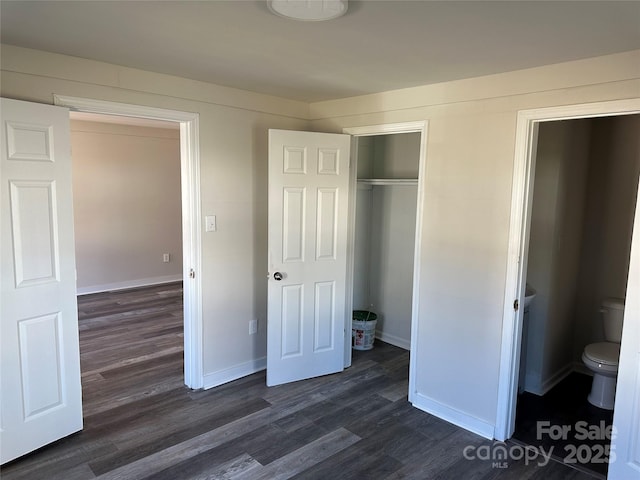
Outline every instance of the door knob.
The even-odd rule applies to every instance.
[[[283,278],[283,274],[279,272],[275,272],[273,276],[276,281],[281,281]]]

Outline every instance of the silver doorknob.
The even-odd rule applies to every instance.
[[[275,272],[273,276],[276,281],[281,281],[283,278],[283,274],[279,272]]]

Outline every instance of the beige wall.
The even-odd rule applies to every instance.
[[[151,128],[74,120],[71,124],[71,137],[73,172],[73,188],[77,275],[77,287],[80,294],[182,279],[182,238],[180,172],[180,129]],[[168,263],[163,262],[163,253],[171,255]]]
[[[428,130],[424,201],[422,205],[421,284],[416,351],[412,351],[418,370],[415,387],[416,404],[486,435],[491,435],[496,421],[503,311],[508,251],[510,210],[517,114],[519,110],[640,97],[640,51],[628,53],[490,76],[311,105],[314,130],[338,132],[347,127],[427,120]]]
[[[301,103],[194,81],[60,55],[2,45],[0,92],[3,97],[52,104],[54,94],[82,97],[198,113],[200,118],[201,206],[203,215],[217,214],[218,232],[202,234],[202,302],[204,339],[203,354],[205,381],[210,377],[225,378],[253,367],[263,365],[266,352],[265,318],[266,314],[267,228],[267,129],[274,128],[303,130],[307,128],[308,105]],[[259,330],[257,335],[248,335],[248,321],[258,318]]]
[[[2,51],[1,93],[7,97],[51,104],[53,93],[199,112],[202,179],[202,214],[217,213],[219,232],[202,236],[203,266],[204,361],[206,374],[238,371],[259,361],[265,354],[265,332],[249,337],[247,320],[258,317],[263,330],[266,296],[266,157],[268,128],[301,129],[335,132],[347,127],[419,120],[429,120],[424,202],[421,206],[422,232],[417,350],[412,353],[418,368],[415,389],[416,403],[483,434],[492,436],[496,415],[515,133],[517,111],[523,109],[640,97],[640,51],[485,77],[309,105],[121,67],[5,46]]]
[[[599,311],[603,299],[608,297],[625,298],[633,224],[640,173],[640,115],[594,119],[592,125],[590,165],[587,202],[585,206],[584,241],[581,257],[581,266],[576,303],[576,334],[574,344],[574,360],[579,363],[584,346],[590,343],[604,341],[602,317]]]
[[[539,127],[529,243],[527,281],[538,293],[530,306],[527,321],[527,333],[523,340],[526,344],[526,365],[525,390],[541,396],[573,369],[573,354],[575,302],[580,266],[587,181],[589,166],[589,138],[592,120],[583,119],[542,123]]]

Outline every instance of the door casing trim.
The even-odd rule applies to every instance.
[[[182,233],[183,255],[184,315],[184,380],[187,387],[194,389],[202,388],[204,383],[203,368],[203,321],[202,317],[201,246],[200,170],[199,133],[199,114],[195,113],[130,104],[53,94],[54,105],[67,107],[72,111],[132,117],[175,122],[180,124],[181,189],[182,193]]]
[[[514,300],[518,299],[519,305],[523,304],[526,280],[527,260],[535,167],[535,150],[538,124],[541,122],[624,115],[640,113],[640,99],[632,99],[523,110],[517,113],[515,154],[512,184],[512,192],[508,255],[504,299],[497,407],[494,438],[501,441],[508,439],[514,433],[518,381],[519,361],[523,316],[522,308],[514,312]]]

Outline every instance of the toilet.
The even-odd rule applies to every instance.
[[[603,316],[604,330],[606,342],[595,343],[587,345],[584,350],[582,357],[584,363],[594,374],[592,386],[588,399],[589,403],[597,407],[613,411],[617,378],[624,309],[624,300],[611,298],[603,301],[601,312]]]

